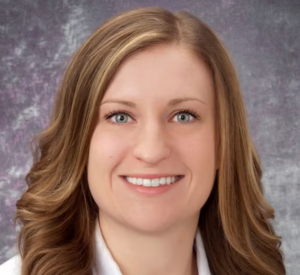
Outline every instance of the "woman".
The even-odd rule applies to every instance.
[[[236,73],[224,46],[211,29],[197,18],[186,12],[173,13],[159,8],[143,8],[121,14],[105,22],[77,52],[67,70],[58,93],[52,119],[48,128],[37,137],[34,164],[26,178],[28,189],[17,203],[17,218],[21,223],[19,242],[20,256],[15,256],[1,267],[8,274],[36,275],[69,274],[133,275],[138,274],[202,274],[255,274],[274,275],[285,274],[280,237],[276,235],[269,220],[274,217],[274,210],[264,199],[261,181],[262,173],[259,159],[249,134],[245,111]]]

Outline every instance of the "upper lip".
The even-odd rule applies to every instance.
[[[126,175],[123,175],[123,177],[127,177],[140,178],[144,178],[149,179],[165,177],[171,177],[182,176],[184,175],[174,174],[130,174]]]

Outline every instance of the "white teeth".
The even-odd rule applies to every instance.
[[[155,187],[159,186],[160,179],[159,178],[151,180],[151,186]]]
[[[147,187],[151,186],[151,179],[144,179],[143,182],[143,186],[147,186]]]
[[[166,179],[164,178],[160,178],[160,183],[161,185],[165,185],[166,183]]]
[[[156,187],[160,185],[169,185],[172,183],[173,183],[179,179],[181,177],[176,177],[172,176],[174,177],[166,177],[151,179],[145,179],[139,178],[125,177],[126,180],[131,183],[135,185],[142,185],[146,187]]]

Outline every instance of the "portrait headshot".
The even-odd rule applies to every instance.
[[[259,65],[267,60],[250,59],[266,42],[248,41],[249,47],[243,48],[243,37],[253,38],[255,34],[243,33],[241,25],[230,16],[226,17],[227,26],[223,26],[221,18],[214,23],[217,13],[225,20],[226,11],[242,10],[231,1],[191,1],[191,5],[154,3],[149,2],[147,6],[138,5],[115,7],[117,2],[88,1],[71,6],[71,1],[55,4],[50,1],[45,7],[29,5],[23,12],[29,7],[35,10],[32,21],[41,22],[45,29],[36,27],[39,23],[25,25],[38,37],[43,37],[36,45],[32,39],[18,35],[18,48],[6,56],[19,56],[20,61],[30,49],[37,52],[28,56],[33,61],[23,69],[24,78],[6,78],[9,67],[0,70],[3,81],[1,100],[3,112],[23,106],[14,122],[4,115],[1,122],[3,137],[1,145],[8,144],[0,158],[2,164],[0,192],[2,225],[0,275],[166,275],[239,275],[273,275],[294,274],[299,266],[299,216],[292,207],[299,198],[299,155],[299,129],[285,133],[286,143],[279,143],[281,136],[278,119],[280,114],[273,120],[277,100],[285,98],[285,102],[280,105],[286,112],[280,123],[286,119],[292,123],[299,115],[299,92],[300,82],[292,75],[289,84],[296,100],[269,94],[269,86],[253,86],[263,79]],[[76,10],[62,29],[68,33],[68,44],[74,36],[78,41],[66,50],[66,44],[55,44],[61,29],[56,30],[54,20],[62,24],[59,8]],[[294,137],[293,153],[282,155],[297,163],[284,173],[274,170],[279,159],[283,170],[285,160],[279,158],[280,146],[291,142]],[[274,61],[266,64],[280,67],[283,61],[275,55],[276,51],[271,46]],[[257,12],[260,6],[257,2],[244,4],[249,18],[251,4]],[[266,73],[266,83],[271,83],[277,72],[275,68],[273,73]],[[292,3],[283,11],[280,18],[292,13]],[[18,23],[18,8],[6,7],[12,17],[15,12]],[[258,30],[252,24],[251,31],[266,35],[266,30]],[[49,17],[39,21],[38,9]],[[71,35],[75,21],[81,31]],[[10,162],[5,158],[13,158],[13,153],[5,155],[7,151],[14,152],[16,163]],[[108,14],[96,10],[99,2]],[[240,39],[229,30],[239,30]],[[273,4],[273,15],[281,6]],[[233,44],[239,51],[232,54]],[[210,5],[214,2],[224,11]],[[271,30],[269,40],[275,39]],[[231,45],[230,37],[237,38]],[[11,64],[8,57],[2,61]]]

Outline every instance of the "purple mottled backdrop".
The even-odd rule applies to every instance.
[[[223,0],[164,0],[158,1],[130,0],[126,1],[106,0],[97,1],[93,0],[44,0],[0,0],[0,171],[0,264],[17,253],[16,244],[17,229],[13,225],[15,210],[15,203],[25,189],[24,177],[32,164],[29,142],[33,136],[47,125],[55,91],[68,61],[75,51],[104,20],[122,11],[143,6],[159,6],[172,10],[185,10],[193,13],[211,26],[226,44],[232,56],[238,71],[249,119],[250,130],[261,159],[264,173],[263,180],[267,200],[273,205],[276,211],[276,218],[274,224],[277,233],[283,237],[283,248],[288,275],[298,275],[300,270],[300,109],[300,1],[275,1],[259,0],[245,1]]]

